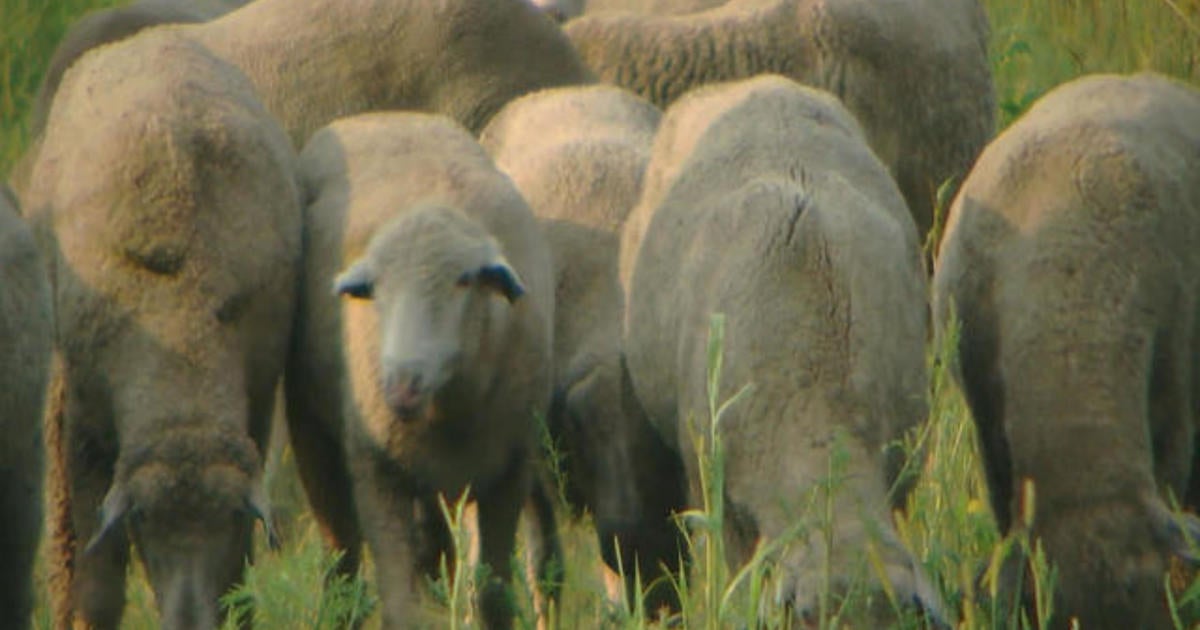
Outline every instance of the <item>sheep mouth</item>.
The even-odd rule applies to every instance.
[[[394,418],[403,424],[413,424],[432,421],[434,416],[433,407],[428,401],[422,400],[423,401],[412,403],[395,403],[389,405]]]
[[[426,391],[410,386],[389,388],[387,392],[387,403],[394,417],[402,423],[406,424],[430,419],[432,415],[432,406],[430,396]]]

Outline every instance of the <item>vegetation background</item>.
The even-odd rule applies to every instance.
[[[1200,0],[984,0],[992,23],[991,58],[998,98],[998,131],[1007,126],[1044,93],[1063,82],[1088,73],[1154,70],[1200,85]],[[986,580],[978,593],[975,577],[1020,540],[1000,541],[993,523],[979,471],[973,428],[962,399],[942,367],[948,358],[943,348],[930,348],[931,412],[928,424],[909,446],[922,448],[930,455],[899,529],[902,537],[920,558],[950,605],[962,611],[958,628],[1021,628],[1029,624],[1020,614],[990,603]],[[375,595],[369,579],[321,587],[333,559],[320,541],[286,451],[271,472],[270,491],[286,542],[282,552],[261,552],[245,586],[227,597],[236,615],[253,614],[260,628],[327,628],[371,613]],[[7,174],[28,143],[27,119],[36,89],[54,47],[69,25],[87,10],[117,4],[121,0],[0,0],[0,174]],[[773,627],[780,623],[779,611],[757,609],[755,597],[765,578],[764,564],[732,568],[702,561],[719,544],[718,525],[700,513],[693,542],[700,560],[684,586],[686,627],[752,627],[758,619]],[[615,627],[638,628],[650,625],[631,608],[608,601],[593,531],[586,517],[564,519],[567,577],[560,609],[552,611],[550,624],[567,628]],[[431,627],[474,627],[469,602],[474,576],[463,570],[434,584],[425,617]],[[156,627],[153,596],[136,565],[123,626],[136,629]],[[1200,583],[1176,578],[1172,595],[1178,610],[1177,627],[1196,627],[1200,618]],[[533,588],[524,583],[515,589],[521,627],[535,626]],[[857,602],[824,607],[821,628],[841,627]],[[1039,593],[1049,593],[1055,574],[1033,556]],[[719,442],[708,440],[705,452],[710,465],[720,461]],[[49,628],[49,613],[41,600],[35,622],[36,628]],[[448,516],[461,518],[461,506],[449,505]],[[919,619],[904,619],[902,627],[920,627]],[[368,617],[367,627],[378,626],[378,615]],[[827,526],[817,514],[810,527]],[[719,366],[719,342],[711,359]],[[45,596],[44,566],[38,576]]]

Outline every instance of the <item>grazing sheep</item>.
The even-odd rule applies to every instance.
[[[604,560],[611,569],[625,568],[628,590],[634,586],[635,567],[640,558],[642,580],[649,584],[662,564],[676,571],[682,546],[670,513],[683,507],[681,470],[649,423],[630,389],[621,354],[624,295],[617,278],[619,232],[642,189],[642,180],[660,113],[651,104],[621,89],[607,86],[547,89],[510,102],[484,130],[480,140],[526,198],[547,235],[555,270],[555,395],[549,418],[550,435],[565,456],[568,500],[593,514]],[[665,582],[645,599],[650,612],[662,604],[675,605],[673,589]]]
[[[376,110],[421,110],[445,114],[477,133],[504,104],[517,96],[546,87],[588,83],[595,80],[561,30],[525,0],[315,0],[299,3],[289,0],[256,0],[241,9],[210,22],[159,27],[131,39],[165,37],[164,30],[192,39],[241,69],[254,84],[262,101],[288,132],[295,147],[302,147],[312,132],[338,117]],[[9,181],[20,195],[28,185],[29,170],[36,159],[39,141],[36,137],[10,174]]]
[[[105,44],[125,39],[151,26],[173,23],[192,23],[210,20],[245,4],[248,0],[139,0],[127,5],[90,11],[73,24],[55,49],[34,101],[31,119],[31,135],[39,136],[42,132],[51,103],[64,73],[77,59],[90,50]]]
[[[627,227],[644,215],[645,230],[626,230],[621,247],[636,250],[627,314],[625,352],[636,393],[658,429],[683,458],[691,487],[691,505],[700,505],[699,470],[688,426],[709,434],[708,339],[710,315],[723,312],[727,320],[719,401],[748,384],[752,393],[729,408],[719,424],[725,451],[725,526],[729,565],[740,566],[752,556],[757,539],[784,537],[798,522],[811,527],[780,556],[774,592],[800,621],[816,615],[826,569],[834,595],[865,583],[871,619],[861,627],[879,627],[894,612],[883,593],[890,589],[901,605],[920,603],[936,621],[945,609],[913,557],[898,543],[889,512],[904,505],[907,483],[890,494],[904,462],[895,443],[925,417],[925,281],[914,227],[897,188],[868,147],[853,117],[832,95],[769,75],[697,90],[667,109],[654,144],[646,189]],[[828,504],[830,545],[814,528]],[[872,548],[889,585],[866,560]],[[832,498],[820,489],[828,480],[837,486]]]
[[[697,12],[721,5],[728,0],[529,0],[541,11],[548,14],[558,22],[562,23],[579,16],[586,12],[590,14],[625,11],[638,13],[660,15],[676,15]]]
[[[1032,515],[1032,530],[1059,571],[1053,625],[1065,628],[1070,617],[1078,617],[1084,628],[1171,628],[1163,587],[1170,554],[1193,559],[1183,533],[1200,534],[1200,520],[1173,517],[1159,491],[1195,502],[1195,416],[1200,380],[1200,313],[1200,92],[1155,75],[1127,76],[1099,75],[1072,81],[1046,95],[983,152],[952,206],[934,277],[935,315],[943,328],[954,310],[962,323],[958,346],[960,379],[978,429],[993,510],[1001,531],[1011,532]],[[1034,498],[1034,514],[1022,514],[1021,505]],[[1022,493],[1026,481],[1033,481],[1034,497]]]
[[[901,188],[921,236],[931,227],[935,192],[945,179],[964,174],[993,131],[995,100],[987,54],[988,23],[979,0],[733,0],[715,9],[688,15],[587,14],[564,26],[586,63],[605,81],[628,87],[664,108],[694,86],[773,72],[833,92],[859,120],[874,151],[887,166]]]
[[[174,27],[241,68],[256,86],[267,108],[280,119],[297,147],[303,146],[311,133],[339,117],[374,110],[422,110],[446,114],[476,134],[506,102],[525,93],[547,87],[591,82],[591,75],[559,28],[525,0],[318,0],[298,4],[292,0],[257,0],[241,10],[209,23]]]
[[[301,221],[294,153],[284,132],[254,97],[253,86],[234,68],[193,44],[174,37],[104,47],[84,56],[64,75],[32,174],[27,211],[46,260],[55,297],[57,362],[47,423],[52,456],[51,555],[55,627],[70,627],[73,615],[89,627],[117,628],[122,614],[130,542],[136,543],[165,628],[213,628],[220,622],[219,597],[238,581],[250,555],[254,520],[269,514],[262,487],[260,450],[266,443],[275,391],[286,355],[299,267]]]
[[[315,133],[301,155],[301,172],[310,200],[305,219],[306,263],[295,342],[287,379],[289,422],[298,464],[315,511],[337,545],[357,557],[361,530],[374,554],[385,628],[411,623],[416,610],[415,595],[425,575],[437,576],[439,557],[451,550],[449,532],[438,506],[439,494],[453,500],[469,487],[478,505],[481,557],[493,576],[481,593],[482,616],[489,627],[508,627],[512,613],[505,593],[519,512],[530,492],[537,441],[535,414],[545,413],[550,399],[554,293],[548,248],[525,201],[466,130],[442,116],[411,113],[377,113],[340,120]]]
[[[33,569],[42,527],[43,505],[42,489],[44,469],[41,419],[46,396],[53,335],[49,286],[42,261],[31,233],[20,216],[16,200],[6,186],[0,186],[0,349],[6,367],[0,373],[0,446],[0,558],[4,558],[0,572],[0,627],[18,630],[29,627],[33,610]]]
[[[578,16],[583,13],[585,0],[530,0],[531,4],[540,11],[548,15],[556,22],[561,23]]]

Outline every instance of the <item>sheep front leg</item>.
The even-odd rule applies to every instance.
[[[382,627],[386,629],[415,627],[420,625],[419,595],[423,585],[423,577],[436,569],[438,559],[449,537],[437,524],[441,518],[440,512],[416,493],[401,472],[387,462],[376,460],[375,456],[351,453],[349,458],[355,462],[355,495],[361,527],[374,558],[376,578],[382,612]]]
[[[77,418],[67,423],[66,448],[70,488],[72,529],[75,533],[73,555],[75,564],[71,580],[71,603],[75,616],[73,624],[75,628],[115,629],[119,627],[125,603],[126,571],[130,556],[129,541],[124,525],[120,524],[96,540],[89,550],[88,544],[100,531],[100,508],[112,481],[112,471],[116,458],[112,448],[94,433],[80,429],[83,422]]]
[[[519,517],[526,499],[530,496],[532,475],[529,463],[525,457],[515,457],[516,461],[502,477],[491,484],[478,498],[478,516],[480,536],[480,559],[490,570],[487,581],[480,590],[479,606],[485,626],[492,630],[507,629],[511,627],[514,608],[509,586],[511,579],[511,566]]]

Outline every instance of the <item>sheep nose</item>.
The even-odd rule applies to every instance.
[[[390,371],[385,381],[385,397],[387,403],[403,421],[415,418],[421,410],[426,397],[426,390],[421,370],[415,365],[405,365]]]

